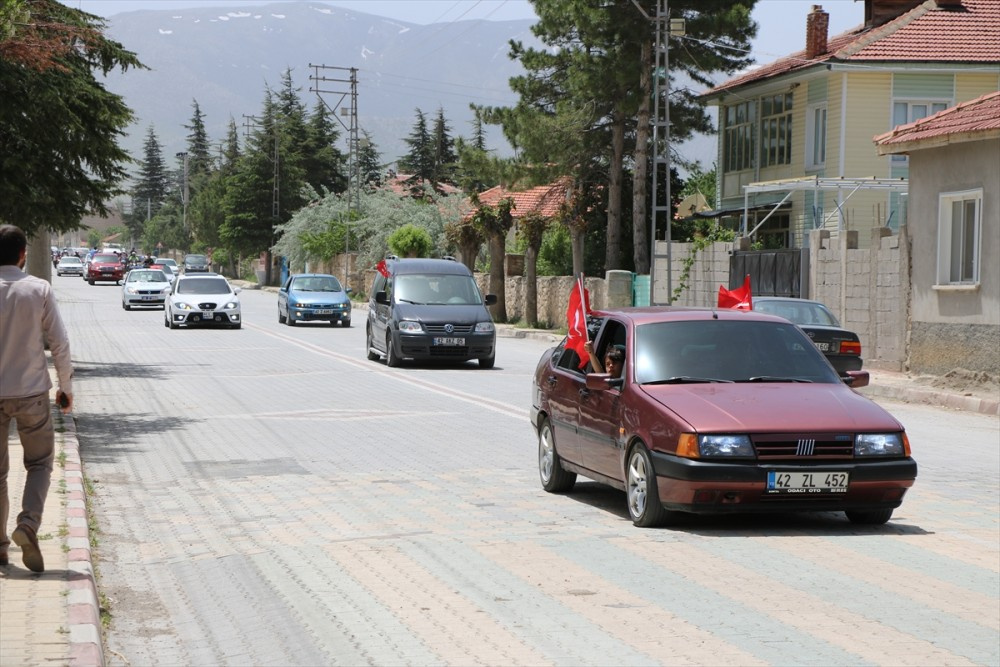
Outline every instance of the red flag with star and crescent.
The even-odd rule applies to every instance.
[[[580,367],[584,367],[589,361],[589,357],[584,348],[585,343],[589,340],[587,328],[587,316],[591,311],[589,303],[589,292],[583,285],[582,277],[578,277],[570,295],[567,311],[568,339],[565,347],[576,351],[581,360]]]

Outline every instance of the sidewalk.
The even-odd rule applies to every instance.
[[[92,564],[83,475],[74,419],[53,408],[56,427],[56,460],[39,538],[46,566],[45,573],[35,575],[22,566],[20,548],[12,544],[10,550],[11,565],[0,569],[0,666],[71,665],[81,667],[103,666],[104,662],[98,597]],[[988,391],[963,394],[936,387],[929,378],[912,378],[902,373],[871,370],[871,385],[859,391],[869,397],[932,405],[990,415],[1000,416],[1000,397]],[[18,513],[25,474],[19,438],[14,430],[10,445],[11,468],[8,481],[13,517]],[[557,344],[563,337],[551,331],[519,328],[511,325],[498,325],[498,337],[530,338]]]

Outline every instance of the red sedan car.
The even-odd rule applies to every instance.
[[[683,513],[843,511],[853,523],[882,524],[889,520],[916,478],[917,470],[903,426],[885,410],[852,389],[868,385],[867,371],[852,371],[842,380],[801,329],[781,318],[755,312],[674,308],[632,308],[594,313],[590,321],[595,352],[600,360],[610,348],[625,349],[625,362],[621,377],[591,372],[565,342],[543,354],[535,373],[530,417],[538,435],[539,473],[545,491],[569,492],[578,474],[626,491],[629,514],[637,527],[663,524]]]
[[[86,265],[84,278],[90,285],[94,285],[98,281],[112,281],[119,285],[122,280],[124,275],[124,268],[118,255],[111,253],[105,254],[96,254]]]

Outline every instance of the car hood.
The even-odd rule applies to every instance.
[[[238,297],[234,292],[223,294],[207,294],[185,293],[178,294],[176,293],[170,295],[171,300],[175,302],[187,302],[191,303],[212,302],[226,303],[232,301],[239,302]]]
[[[490,319],[483,305],[422,305],[403,303],[397,303],[395,307],[399,319],[413,320],[421,322],[447,324],[473,324]]]
[[[289,298],[300,304],[328,304],[347,303],[349,299],[345,292],[321,292],[299,291],[289,291]]]
[[[898,421],[878,405],[844,385],[813,383],[706,383],[681,385],[641,385],[641,390],[686,421],[699,432],[837,431],[890,431],[903,430]]]
[[[169,287],[170,283],[166,281],[133,281],[126,284],[129,286],[145,289],[161,289]]]

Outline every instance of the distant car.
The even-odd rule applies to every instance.
[[[122,288],[122,307],[127,311],[137,306],[142,307],[156,306],[165,307],[165,301],[172,285],[163,271],[156,269],[137,268],[132,270],[126,275]]]
[[[69,275],[83,275],[84,267],[83,261],[80,258],[73,255],[67,255],[60,258],[56,266],[57,276]]]
[[[190,254],[185,256],[183,263],[183,269],[184,273],[205,272],[209,272],[209,261],[206,255],[200,254]]]
[[[242,327],[241,307],[238,295],[240,288],[233,288],[225,277],[214,273],[200,273],[192,275],[185,274],[177,277],[167,298],[164,316],[164,326],[174,329],[180,326],[214,325],[238,329]]]
[[[172,258],[160,257],[156,257],[152,259],[152,263],[164,266],[169,266],[175,276],[180,273],[180,267],[176,261]]]
[[[334,325],[338,322],[344,327],[349,327],[351,323],[352,304],[349,295],[352,289],[343,287],[334,275],[309,273],[289,276],[279,290],[277,299],[278,313],[278,322],[292,326],[298,322],[324,321]]]
[[[676,520],[682,513],[705,514],[843,511],[856,524],[882,524],[889,520],[918,474],[904,427],[882,407],[852,389],[868,385],[867,371],[850,371],[849,382],[839,377],[800,328],[781,318],[757,312],[711,309],[645,307],[595,312],[594,350],[600,360],[610,347],[625,346],[624,372],[618,379],[606,373],[586,373],[577,351],[565,341],[542,355],[533,378],[530,420],[537,433],[539,473],[542,487],[552,493],[570,491],[578,474],[625,491],[628,511],[635,526],[648,527]]]
[[[118,284],[123,280],[124,268],[119,256],[112,253],[99,253],[94,255],[86,265],[84,278],[89,284],[93,285],[99,281],[112,281]]]
[[[753,297],[753,310],[783,317],[800,327],[832,364],[840,376],[845,377],[848,371],[862,370],[863,363],[860,339],[856,333],[843,328],[834,314],[821,302],[805,299],[777,297]]]
[[[177,276],[177,269],[166,264],[154,263],[147,268],[162,271],[168,280],[172,285]]]

